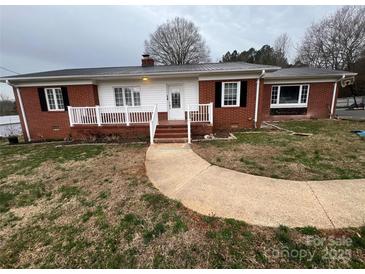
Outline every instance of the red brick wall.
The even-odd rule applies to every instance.
[[[87,125],[83,126],[81,125],[75,126],[71,128],[71,136],[73,140],[89,140],[94,138],[99,139],[109,136],[121,136],[122,138],[134,140],[143,139],[149,138],[149,124],[142,124],[138,125],[132,125],[128,126],[124,125],[106,125],[99,127],[96,125]]]
[[[247,103],[246,107],[224,107],[218,108],[214,107],[213,114],[213,121],[214,131],[227,130],[231,130],[243,128],[252,128],[254,123],[255,98],[256,96],[256,79],[251,79],[247,81]],[[213,79],[208,81],[199,81],[199,103],[208,103],[213,102],[213,106],[215,106],[215,82]]]
[[[213,133],[213,126],[209,125],[211,124],[199,123],[192,123],[191,128],[191,132],[193,137],[202,137],[206,135],[209,135]]]
[[[27,120],[29,130],[32,141],[37,141],[49,139],[63,139],[70,135],[70,130],[68,112],[64,111],[41,111],[41,108],[38,93],[38,87],[21,87],[20,91]],[[75,85],[67,87],[70,106],[93,106],[98,104],[97,86],[92,85]],[[17,99],[18,114],[20,112],[19,103]],[[25,130],[23,125],[23,134],[25,135]]]
[[[261,96],[260,105],[260,111],[261,115],[260,120],[264,121],[267,120],[281,120],[311,118],[330,118],[330,111],[332,100],[333,93],[334,83],[309,83],[310,85],[308,101],[307,114],[305,115],[270,115],[270,108],[271,92],[272,84],[265,84],[263,91],[260,95]]]

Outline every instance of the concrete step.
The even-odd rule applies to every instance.
[[[187,138],[187,134],[188,135],[186,131],[182,132],[156,132],[155,134],[155,138]]]
[[[157,143],[186,143],[188,142],[188,138],[154,138],[154,142]]]

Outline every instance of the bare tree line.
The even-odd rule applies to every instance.
[[[16,108],[15,101],[11,100],[7,97],[4,95],[0,94],[0,116],[9,115],[16,115],[17,113]]]
[[[318,67],[342,70],[353,70],[355,63],[360,59],[361,55],[365,49],[365,7],[357,6],[345,6],[333,14],[317,23],[314,23],[306,32],[299,48],[297,57],[300,62],[313,66]]]

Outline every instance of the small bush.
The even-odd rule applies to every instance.
[[[302,233],[302,234],[309,235],[314,235],[319,234],[319,230],[315,227],[311,226],[305,226],[307,227],[298,228],[298,231]]]
[[[292,242],[290,235],[290,229],[288,227],[281,225],[276,229],[276,236],[279,241],[285,244],[291,244]]]
[[[173,233],[186,232],[188,229],[187,225],[184,223],[180,216],[176,216],[175,218],[175,222],[173,228]]]

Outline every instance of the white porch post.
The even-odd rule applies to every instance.
[[[191,125],[190,110],[190,105],[188,105],[187,108],[188,127],[188,143],[191,144]]]
[[[210,106],[209,110],[210,114],[209,112],[209,118],[211,126],[213,123],[213,102],[211,102],[209,108]]]
[[[98,126],[101,126],[101,120],[100,111],[100,107],[98,104],[96,107],[95,105],[96,118]]]
[[[126,125],[129,126],[130,124],[129,114],[128,110],[128,106],[125,106],[125,111],[126,121]]]
[[[150,144],[153,144],[154,143],[153,128],[153,121],[151,120],[149,124],[151,125],[149,125],[150,137]]]

